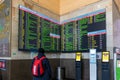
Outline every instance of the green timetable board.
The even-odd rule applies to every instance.
[[[25,46],[26,44],[25,48],[28,49],[36,49],[40,47],[40,46],[36,44],[39,44],[39,37],[38,32],[39,34],[38,30],[39,26],[38,28],[40,21],[39,23],[39,18],[36,16],[32,14],[26,13],[26,21],[25,26],[26,24],[25,28],[26,32],[25,30],[25,37],[26,35],[25,40]]]
[[[78,51],[83,52],[89,52],[89,49],[95,49],[100,52],[102,51],[106,51],[106,14],[105,12],[99,13],[94,13],[94,15],[90,14],[89,16],[88,13],[85,17],[85,15],[80,18],[79,17],[74,21],[67,22],[62,24],[58,24],[54,22],[54,21],[47,17],[46,19],[44,15],[42,15],[42,18],[40,14],[41,14],[30,9],[20,6],[19,11],[19,26],[18,46],[19,50],[27,51],[36,50],[41,47],[45,49],[45,51],[50,52],[74,52]],[[50,20],[47,20],[48,19]]]
[[[35,50],[39,48],[41,46],[37,45],[40,44],[39,41],[39,30],[40,18],[38,18],[38,17],[34,15],[21,10],[20,11],[20,15],[23,16],[18,19],[20,19],[20,23],[19,26],[20,24],[19,29],[19,49],[31,50]]]
[[[80,50],[83,51],[88,50],[88,39],[87,41],[88,37],[87,35],[88,31],[87,29],[88,27],[88,18],[84,18],[82,19],[78,21],[77,20],[78,27],[77,25],[78,32],[78,36],[77,40],[78,42],[77,43],[79,44],[77,44],[79,52]]]
[[[78,33],[79,34],[78,37],[79,35],[78,40],[78,50],[83,51],[88,51],[90,49],[96,49],[98,51],[102,51],[106,50],[106,24],[105,19],[106,21],[105,17],[105,13],[99,13],[101,14],[97,14],[93,16],[89,16],[85,18],[83,18],[79,20],[78,21],[78,30],[79,28]]]
[[[106,16],[105,12],[101,13],[98,14],[85,17],[82,18],[78,20],[66,23],[63,26],[62,24],[61,31],[61,45],[62,43],[61,47],[63,52],[73,52],[77,51],[88,52],[90,48],[91,49],[95,49],[99,52],[107,50],[106,49]]]
[[[57,24],[56,24],[44,19],[41,19],[41,26],[40,31],[41,35],[40,33],[41,38],[40,36],[41,44],[41,46],[47,51],[53,51],[53,53],[56,49],[56,51],[60,51],[60,26]]]
[[[61,42],[62,45],[61,50],[63,52],[69,52],[77,50],[77,45],[75,41],[77,37],[77,35],[76,37],[77,33],[75,34],[76,31],[75,28],[76,30],[75,26],[76,28],[75,24],[76,26],[75,22],[71,22],[67,23],[63,25],[62,24],[61,31],[61,37],[62,35]]]
[[[18,31],[19,29],[18,34],[18,39],[19,37],[18,42],[18,46],[19,44],[18,48],[19,50],[24,49],[25,41],[25,25],[24,27],[25,23],[25,19],[24,21],[25,17],[24,11],[20,10],[19,11],[19,15],[21,15],[21,17],[19,17],[19,27]]]
[[[96,14],[96,15],[83,18],[79,20],[78,21],[78,50],[83,51],[88,51],[90,49],[96,49],[98,51],[102,51],[106,50],[106,22],[105,13],[99,13],[101,14]]]
[[[42,18],[36,15],[31,12],[29,12],[19,9],[19,32],[18,36],[19,34],[19,38],[18,42],[19,46],[18,45],[19,50],[28,51],[35,51],[39,48],[41,47],[45,49],[46,52],[56,52],[60,51],[60,26],[57,24]]]

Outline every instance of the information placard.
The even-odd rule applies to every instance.
[[[102,62],[109,62],[110,56],[110,52],[108,51],[106,52],[102,52]]]
[[[90,57],[90,62],[89,60],[90,66],[90,80],[97,80],[97,67],[96,54],[96,49],[90,49],[90,55],[89,53]]]
[[[81,61],[82,54],[80,53],[82,52],[77,52],[76,55],[76,61]]]
[[[6,60],[0,59],[0,69],[2,70],[6,70]]]

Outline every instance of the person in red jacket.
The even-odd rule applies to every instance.
[[[33,58],[32,62],[32,66],[31,71],[32,69],[33,80],[50,80],[51,78],[51,68],[49,62],[49,61],[44,54],[44,49],[43,48],[39,48],[38,51],[38,55],[37,56]]]

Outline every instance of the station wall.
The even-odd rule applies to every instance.
[[[18,8],[19,5],[22,5],[39,12],[56,20],[61,22],[59,23],[61,23],[72,18],[89,13],[102,9],[105,9],[106,11],[106,20],[107,38],[107,51],[110,51],[110,55],[111,71],[111,80],[115,80],[113,78],[114,74],[113,76],[113,47],[115,46],[119,46],[118,43],[114,43],[113,37],[114,35],[118,35],[117,33],[113,35],[113,27],[115,27],[116,25],[113,26],[113,20],[116,20],[117,16],[113,18],[113,9],[116,9],[116,8],[112,0],[102,0],[98,2],[88,5],[85,7],[81,9],[76,10],[67,14],[65,14],[61,16],[55,14],[35,4],[29,0],[12,0],[11,2],[12,6],[11,7],[12,25],[10,25],[10,32],[11,30],[10,39],[10,56],[2,57],[1,55],[0,59],[5,59],[7,63],[7,69],[3,71],[2,69],[0,75],[2,75],[2,79],[4,80],[24,80],[25,76],[26,78],[26,80],[32,80],[31,74],[30,71],[31,61],[33,57],[37,55],[37,53],[27,52],[18,51],[18,15],[19,17],[18,13],[19,9]],[[46,52],[46,56],[49,58],[51,67],[52,67],[52,78],[55,79],[56,77],[56,69],[58,66],[65,67],[65,77],[71,79],[75,79],[75,53],[51,53],[47,54]],[[85,80],[89,80],[89,53],[84,53],[82,54],[83,60],[83,75],[82,79]],[[101,53],[97,53],[98,57],[98,80],[101,80]],[[118,12],[116,12],[116,13],[118,16]],[[6,78],[7,75],[7,79]],[[113,7],[114,5],[114,8]],[[24,66],[26,67],[23,67]],[[27,71],[24,71],[25,70]]]

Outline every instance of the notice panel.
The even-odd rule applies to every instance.
[[[61,36],[63,37],[61,38],[62,50],[64,52],[74,52],[76,51],[89,52],[89,49],[96,49],[97,52],[105,51],[106,49],[106,20],[105,16],[106,18],[105,14],[106,16],[105,12],[101,13],[95,15],[84,17],[79,20],[73,21],[74,22],[65,23],[62,27]]]
[[[76,50],[77,46],[77,44],[75,44],[75,41],[77,37],[74,35],[78,35],[76,34],[75,33],[75,22],[69,22],[69,23],[62,25],[61,33],[62,31],[61,36],[62,36],[61,40],[62,44],[61,42],[62,46],[62,51],[65,52],[72,52]]]
[[[60,29],[59,25],[56,24],[48,21],[49,20],[41,19],[41,24],[40,33],[41,47],[45,49],[47,51],[54,51],[52,52],[56,51],[60,51]]]
[[[60,51],[60,25],[57,24],[42,18],[41,17],[37,15],[32,13],[33,12],[28,12],[27,10],[19,9],[19,38],[18,42],[19,46],[18,45],[19,49],[19,50],[28,51],[36,50],[41,47],[45,49],[45,51],[50,52],[54,52],[58,51],[56,52]]]
[[[78,35],[79,33],[78,37],[79,35],[78,40],[78,50],[83,51],[88,51],[90,49],[96,49],[97,51],[101,51],[106,50],[106,26],[105,17],[105,13],[100,13],[102,14],[99,14],[92,16],[87,17],[82,19],[78,21]]]
[[[97,52],[106,51],[106,14],[105,12],[99,13],[94,13],[94,15],[91,14],[75,20],[76,21],[67,22],[63,24],[60,25],[39,16],[39,13],[29,9],[21,6],[19,9],[19,32],[18,46],[19,50],[28,50],[28,51],[32,50],[36,50],[41,47],[45,49],[45,51],[50,52],[62,51],[63,52],[74,52],[78,51],[83,52],[89,52],[89,49],[96,49]]]

